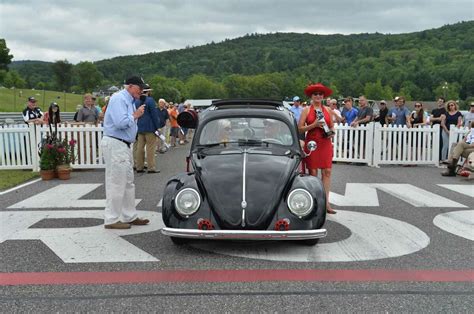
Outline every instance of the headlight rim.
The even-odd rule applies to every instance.
[[[180,216],[184,218],[188,218],[196,213],[199,209],[202,202],[201,196],[198,190],[194,189],[196,188],[187,187],[187,188],[182,189],[177,193],[175,198],[174,201],[175,210]],[[198,203],[195,210],[191,213],[182,213],[179,208],[177,203],[180,196],[187,191],[191,191],[197,195]]]
[[[307,189],[301,188],[294,188],[289,194],[287,200],[287,206],[289,211],[293,214],[300,218],[306,217],[311,214],[312,211],[314,206],[314,200],[312,195]],[[308,195],[310,200],[310,205],[308,210],[302,214],[297,213],[291,208],[290,204],[290,200],[293,195],[298,192],[302,192]]]

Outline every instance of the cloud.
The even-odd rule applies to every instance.
[[[401,0],[397,1],[355,0],[335,1],[323,3],[305,0],[284,1],[280,0],[209,0],[113,1],[19,0],[3,0],[0,4],[0,35],[6,40],[15,60],[37,60],[50,61],[66,59],[74,63],[87,60],[94,61],[124,55],[132,55],[195,46],[243,36],[248,33],[291,32],[305,32],[318,34],[385,33],[401,33],[419,31],[462,21],[473,20],[474,4],[472,0],[441,1],[437,0]]]

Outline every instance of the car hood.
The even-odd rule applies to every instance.
[[[222,229],[267,229],[278,207],[285,188],[295,173],[294,169],[298,163],[298,159],[285,156],[249,153],[242,154],[216,155],[209,155],[199,160],[200,166],[198,174],[206,193],[210,205]],[[243,194],[243,177],[244,155],[246,155],[246,169],[245,196],[247,204],[245,211],[245,224],[242,223],[243,212],[242,208]]]

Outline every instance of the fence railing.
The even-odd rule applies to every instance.
[[[102,156],[102,152],[100,149],[100,143],[103,133],[103,127],[100,125],[95,125],[79,123],[71,123],[67,124],[61,124],[57,126],[57,137],[62,140],[65,139],[69,141],[73,139],[76,141],[75,152],[76,157],[71,166],[77,169],[104,168],[104,165]],[[48,125],[35,125],[36,143],[41,143],[43,139],[45,139],[50,132],[50,129]]]
[[[378,123],[370,123],[364,126],[352,127],[340,124],[335,126],[336,133],[333,139],[333,145],[334,161],[362,163],[377,167],[386,164],[397,164],[408,165],[412,164],[439,165],[439,137],[440,129],[439,125],[432,127],[412,128],[393,126],[382,126]],[[47,125],[20,124],[16,125],[5,125],[0,127],[0,169],[31,169],[35,171],[39,171],[39,149],[44,138],[46,138],[50,130]],[[101,125],[71,123],[58,125],[57,131],[60,138],[69,140],[74,138],[77,142],[76,147],[77,157],[71,167],[80,169],[103,168],[104,166],[100,144],[103,134],[103,129]],[[469,129],[451,126],[450,137],[450,145],[462,139]]]
[[[374,127],[373,129],[373,124],[369,124],[355,128],[345,124],[336,124],[335,129],[336,133],[333,139],[333,160],[336,161],[348,162],[367,163],[368,165],[372,165],[372,161],[373,141],[372,142]]]
[[[34,169],[34,168],[38,161],[37,156],[38,156],[35,143],[34,134],[34,127],[30,127],[25,124],[19,124],[15,125],[5,125],[0,128],[0,169]]]
[[[382,164],[394,164],[411,165],[415,164],[430,165],[438,165],[439,161],[439,136],[440,128],[438,124],[433,127],[428,126],[416,128],[408,128],[405,126],[388,126],[382,127],[379,123],[375,123],[374,140],[373,165],[378,166]]]

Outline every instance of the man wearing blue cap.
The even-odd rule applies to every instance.
[[[292,113],[293,112],[296,121],[298,124],[301,114],[301,113],[303,110],[303,108],[301,106],[301,100],[299,96],[294,96],[293,99],[293,104],[291,108]]]

